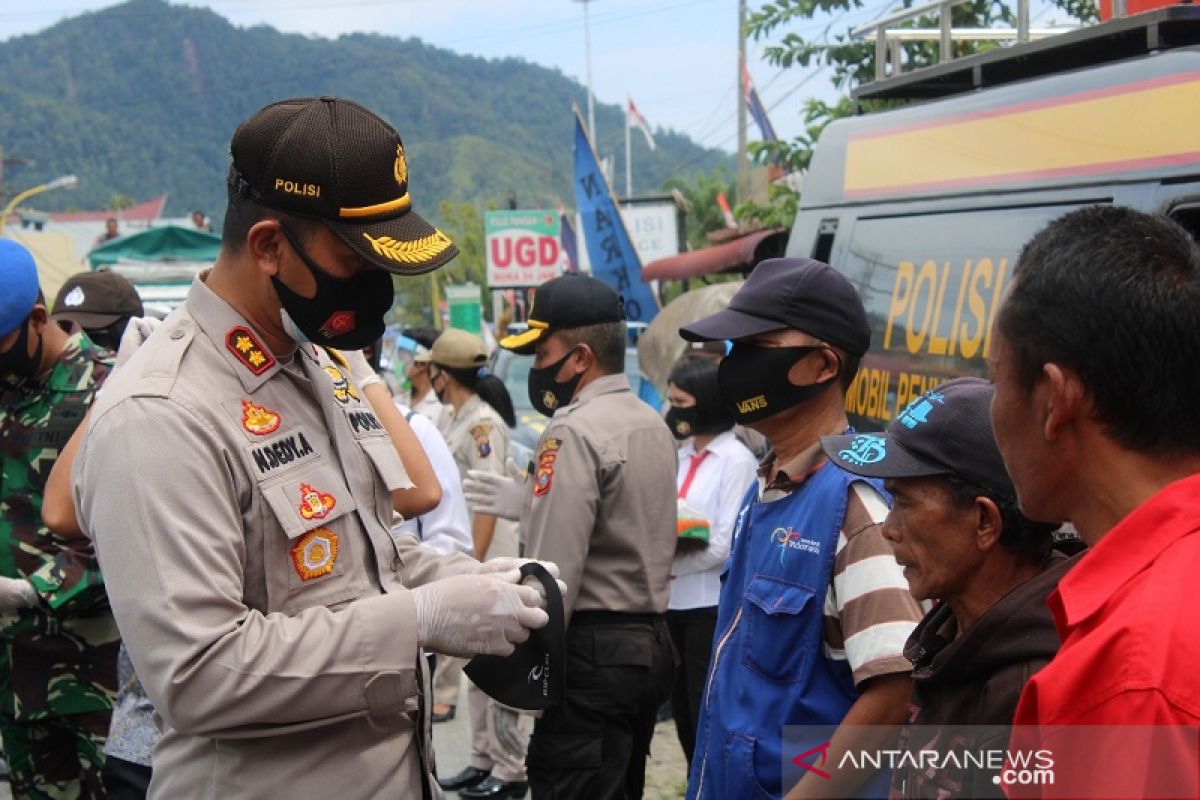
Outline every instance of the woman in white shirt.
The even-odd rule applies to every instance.
[[[723,401],[718,390],[716,361],[703,357],[687,355],[675,365],[668,380],[666,421],[676,438],[684,442],[679,450],[677,484],[679,507],[677,548],[671,575],[671,590],[667,620],[670,634],[681,661],[673,689],[672,710],[679,738],[690,765],[717,617],[721,572],[730,551],[732,529],[744,496],[755,479],[757,465],[754,456],[733,434],[733,410]]]

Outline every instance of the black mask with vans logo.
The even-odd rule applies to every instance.
[[[557,381],[556,376],[563,365],[570,356],[574,347],[556,362],[543,368],[530,367],[528,378],[528,389],[530,402],[535,409],[547,417],[552,417],[557,409],[571,402],[577,387],[582,377],[582,372],[564,382]]]
[[[381,338],[385,328],[384,317],[391,307],[394,294],[391,274],[380,269],[369,269],[347,278],[340,278],[329,274],[311,259],[290,231],[281,225],[281,230],[316,282],[316,294],[311,298],[305,298],[289,288],[276,275],[271,278],[283,308],[299,330],[314,344],[345,350],[359,350]]]
[[[822,348],[816,346],[766,347],[738,342],[721,362],[718,369],[718,387],[723,398],[732,405],[736,420],[742,424],[753,423],[822,395],[835,381],[836,377],[821,383],[798,385],[789,382],[788,373],[797,362],[811,352]]]
[[[528,639],[515,647],[514,652],[506,657],[483,655],[475,657],[462,669],[475,685],[487,695],[507,706],[518,709],[539,710],[561,705],[564,691],[565,641],[566,632],[563,602],[556,580],[540,563],[528,562],[520,567],[522,579],[533,575],[542,585],[546,595],[546,605],[549,621],[545,627],[531,631]]]

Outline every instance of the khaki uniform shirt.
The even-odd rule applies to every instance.
[[[534,458],[530,492],[522,519],[528,557],[556,562],[568,589],[563,601],[568,615],[574,610],[605,610],[630,613],[664,613],[668,607],[670,571],[675,552],[677,445],[664,421],[652,408],[632,394],[625,374],[603,376],[584,387],[570,403],[557,411],[542,436]]]
[[[108,385],[98,401],[75,467],[74,482],[80,517],[94,541],[115,613],[138,674],[161,719],[163,736],[155,752],[151,797],[203,798],[421,797],[423,732],[418,730],[419,692],[424,684],[410,586],[473,569],[474,560],[425,551],[411,536],[390,537],[391,490],[411,486],[389,437],[343,366],[322,349],[304,344],[282,365],[231,307],[197,280],[184,306],[172,314]]]
[[[480,470],[503,476],[509,453],[509,431],[501,415],[477,395],[472,395],[457,412],[448,404],[443,419],[442,430],[460,473],[460,479],[465,479],[468,470]],[[501,556],[518,556],[518,526],[509,520],[497,519],[492,541],[487,553],[479,555],[485,559]],[[468,507],[473,516],[475,509]]]

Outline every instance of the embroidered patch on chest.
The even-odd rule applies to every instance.
[[[291,556],[294,568],[303,581],[307,581],[330,573],[334,568],[338,551],[338,535],[331,530],[321,527],[310,531],[298,540],[291,548]]]
[[[242,399],[242,423],[245,430],[255,435],[261,436],[268,435],[279,429],[282,420],[278,413],[260,405],[255,404],[246,399]]]
[[[300,516],[307,521],[315,519],[324,519],[333,510],[337,502],[333,495],[320,492],[310,485],[302,482],[300,488],[301,502],[299,508]]]

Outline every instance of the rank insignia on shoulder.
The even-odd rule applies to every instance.
[[[226,338],[226,345],[229,351],[255,375],[261,375],[275,365],[275,360],[249,329],[243,326],[236,326],[228,331]]]
[[[315,519],[324,519],[333,509],[336,505],[336,499],[333,495],[320,492],[306,483],[301,483],[300,487],[301,501],[299,512],[302,518],[308,521]]]
[[[486,458],[491,454],[492,450],[490,443],[490,434],[492,426],[488,423],[483,423],[470,429],[470,432],[477,446],[478,453],[480,458]]]
[[[246,399],[242,399],[242,423],[245,430],[255,435],[262,436],[273,433],[280,427],[281,418],[278,413],[270,410],[263,406],[255,404]]]
[[[321,527],[310,531],[298,540],[291,548],[291,558],[295,569],[302,580],[307,581],[328,574],[333,570],[338,552],[338,535],[327,528]]]
[[[338,367],[330,365],[323,368],[333,382],[334,396],[337,401],[344,405],[348,404],[351,399],[359,400],[359,394],[357,390]]]
[[[538,451],[536,471],[534,477],[533,494],[538,497],[545,496],[551,490],[554,472],[554,464],[561,448],[562,440],[550,436],[542,444]]]

